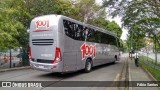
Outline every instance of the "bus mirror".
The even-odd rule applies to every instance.
[[[30,31],[30,29],[27,29],[27,33],[31,32]]]

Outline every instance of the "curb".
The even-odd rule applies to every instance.
[[[4,69],[0,70],[0,72],[12,71],[24,69],[30,69],[32,67],[28,66],[24,66],[26,67],[18,67],[14,68]]]

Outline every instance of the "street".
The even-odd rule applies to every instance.
[[[1,11],[0,16],[0,80],[0,90],[160,90],[160,22],[160,0],[0,0],[0,7]]]
[[[125,65],[125,61],[127,60],[127,57],[124,57],[128,55],[129,54],[126,54],[121,57],[121,60],[116,62],[115,64],[107,64],[95,67],[94,67],[90,73],[85,73],[82,71],[75,72],[66,74],[52,73],[41,71],[34,70],[30,69],[26,69],[22,70],[12,71],[0,73],[0,81],[53,81],[57,82],[62,81],[117,81],[120,77],[120,75],[122,80],[126,79],[125,78],[125,70],[123,70]],[[48,90],[55,89],[53,90],[62,89],[67,89],[66,87],[50,87],[50,84],[48,87],[38,88],[33,88],[35,90],[35,89],[40,90]],[[88,88],[97,90],[97,88],[102,90],[106,90],[106,88],[109,90],[110,88],[108,87],[81,87],[77,90],[81,89],[85,89],[83,88],[90,89]],[[73,89],[74,90],[78,88],[76,87],[68,87],[68,89],[69,90]],[[3,89],[7,90],[9,88],[1,88],[1,90]],[[24,89],[29,89],[31,90],[32,88],[26,88]],[[12,90],[14,90],[14,89],[13,87]],[[22,88],[18,88],[18,89],[20,89]],[[55,84],[54,82],[53,84]],[[16,90],[17,88],[15,88]]]

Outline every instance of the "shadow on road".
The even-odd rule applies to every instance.
[[[50,73],[39,75],[40,79],[41,77],[44,78],[57,79],[65,79],[73,77],[84,74],[88,74],[89,73],[84,73],[84,70],[80,70],[78,71],[67,73],[62,73],[64,74],[60,73]],[[120,62],[116,62],[114,63],[110,63],[97,66],[93,67],[91,72],[96,72],[97,70],[105,68],[113,65],[120,64],[122,63]]]
[[[100,69],[108,67],[114,65],[119,64],[119,62],[114,62],[116,63],[109,63],[97,66],[96,66],[92,68],[92,72],[96,71]]]

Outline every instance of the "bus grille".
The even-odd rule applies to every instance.
[[[33,62],[46,63],[53,63],[53,60],[40,59],[32,59]]]
[[[54,41],[53,39],[33,39],[32,42],[33,45],[42,45],[40,46],[45,45],[53,45]]]

